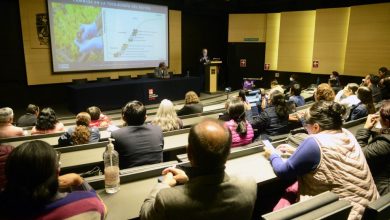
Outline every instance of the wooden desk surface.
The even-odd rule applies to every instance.
[[[132,182],[121,185],[121,190],[117,193],[112,195],[106,194],[103,188],[97,191],[99,195],[103,200],[107,206],[108,210],[108,214],[107,219],[131,219],[139,216],[139,212],[144,200],[149,194],[152,189],[157,182],[157,177]],[[276,177],[268,160],[260,152],[255,154],[233,159],[228,161],[226,165],[226,172],[230,175],[238,175],[251,176],[255,179],[257,183],[275,178]]]

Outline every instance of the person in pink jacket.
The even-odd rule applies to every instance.
[[[245,145],[251,143],[254,136],[254,134],[253,129],[251,125],[245,118],[245,105],[243,101],[238,97],[234,97],[236,98],[231,99],[229,104],[228,113],[231,119],[231,120],[225,122],[225,126],[230,129],[230,130],[232,134],[232,147],[235,147]]]

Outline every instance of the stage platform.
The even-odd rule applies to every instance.
[[[84,84],[75,84],[67,86],[68,92],[68,104],[69,110],[75,114],[79,112],[84,111],[87,107],[95,105],[104,110],[117,109],[122,107],[129,101],[134,100],[138,100],[147,105],[159,103],[163,99],[177,100],[184,99],[185,93],[191,90],[199,94],[200,94],[202,86],[200,77],[177,77],[179,78],[163,79],[159,79],[145,78],[120,81],[100,82],[96,82]]]

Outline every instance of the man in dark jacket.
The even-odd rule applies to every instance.
[[[116,140],[113,142],[115,150],[119,153],[119,165],[120,169],[128,168],[142,165],[159,163],[163,161],[163,148],[164,144],[162,131],[160,127],[149,124],[144,124],[146,117],[146,108],[140,101],[131,101],[124,106],[122,110],[122,117],[127,126],[113,132],[112,131],[111,137]]]
[[[385,101],[382,106],[380,112],[380,116],[376,115],[369,115],[363,129],[362,128],[357,131],[356,137],[360,145],[368,163],[378,191],[382,196],[390,192],[390,162],[389,164],[390,156],[390,136],[389,132],[390,118],[390,101]],[[378,121],[382,127],[381,132],[377,134],[371,130]],[[368,140],[372,137],[371,141]]]
[[[22,115],[17,121],[16,125],[20,127],[22,127],[35,126],[39,112],[39,107],[33,104],[29,104],[26,110],[26,114]]]

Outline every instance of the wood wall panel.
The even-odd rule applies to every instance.
[[[278,70],[284,71],[303,72],[311,72],[313,50],[314,36],[315,23],[316,11],[301,11],[299,12],[282,12],[280,22],[279,46],[278,57]]]
[[[376,73],[379,67],[384,66],[390,67],[390,3],[385,3],[383,4],[376,4],[351,7],[347,46],[346,51],[344,73],[350,75],[356,75],[363,76],[369,73]]]
[[[281,14],[279,13],[269,13],[271,14],[267,14],[267,18],[266,37],[266,43],[265,62],[266,64],[270,64],[270,70],[277,70],[278,66],[278,56],[279,42],[280,24],[280,20]]]
[[[258,42],[265,42],[265,37],[267,18],[266,14],[229,14],[228,38],[228,42],[245,42],[244,38],[258,38]]]
[[[121,75],[131,75],[132,77],[154,71],[152,69],[132,70],[101,71],[73,73],[60,73],[54,74],[52,73],[50,52],[48,46],[39,45],[37,38],[35,23],[35,15],[39,13],[47,13],[46,4],[46,0],[19,0],[23,41],[27,79],[29,85],[60,83],[70,82],[74,79],[81,78],[88,78],[88,80],[94,80],[98,77],[110,77],[114,79]],[[181,11],[169,10],[169,58],[170,56],[169,70],[177,73],[181,73]]]
[[[312,73],[324,73],[329,74],[333,71],[337,71],[340,73],[344,73],[345,55],[347,42],[349,19],[350,8],[320,9],[316,10],[315,33],[314,37],[313,60],[319,60],[319,68],[312,68]]]

